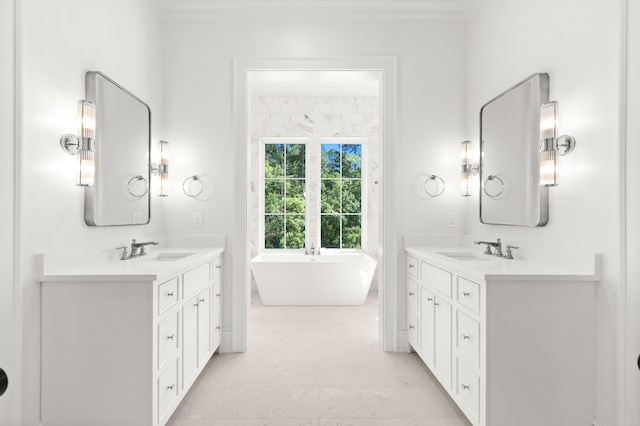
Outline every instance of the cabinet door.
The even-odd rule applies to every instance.
[[[452,381],[452,306],[441,298],[435,298],[434,302],[435,320],[435,369],[444,381],[443,386],[450,389]]]
[[[432,368],[435,364],[435,311],[434,306],[435,298],[432,292],[421,286],[420,295],[420,307],[421,311],[420,316],[420,332],[421,338],[420,340],[422,352],[422,356],[426,364]]]
[[[183,356],[182,360],[183,370],[183,389],[187,387],[191,380],[197,369],[198,363],[198,295],[187,301],[183,307]]]
[[[211,336],[211,325],[210,321],[211,309],[210,290],[208,287],[198,295],[198,332],[197,330],[198,338],[198,350],[197,363],[198,367],[202,366],[206,361],[210,352]]]

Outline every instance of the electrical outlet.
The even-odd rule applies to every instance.
[[[453,228],[457,227],[457,213],[453,212],[449,212],[451,213],[448,213],[448,227]]]
[[[201,228],[203,225],[203,213],[201,212],[193,212],[193,216],[192,219],[193,223],[193,227],[197,228]]]

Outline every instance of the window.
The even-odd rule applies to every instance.
[[[363,161],[363,148],[365,139],[359,138],[326,139],[266,138],[262,140],[261,165],[263,180],[260,184],[260,231],[262,249],[291,250],[300,250],[312,244],[319,248],[361,250],[365,247],[363,239],[365,224],[363,209],[364,180]]]
[[[320,221],[321,247],[345,249],[362,249],[362,144],[326,144],[322,143],[321,148],[321,171],[320,186],[321,200]]]
[[[305,158],[306,146],[302,144],[265,143],[264,180],[264,248],[296,249],[305,247],[305,223],[306,207],[305,196],[306,174]]]

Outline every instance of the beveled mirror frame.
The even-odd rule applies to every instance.
[[[151,180],[150,160],[151,146],[151,112],[149,106],[136,96],[104,74],[98,71],[88,71],[85,75],[85,99],[96,103],[96,165],[94,186],[85,187],[85,208],[84,215],[85,223],[90,226],[111,226],[142,225],[150,223],[151,213],[150,184]],[[132,191],[130,187],[131,183],[137,185],[145,179],[146,193],[139,188]],[[114,101],[115,96],[128,103],[116,105],[106,103]],[[134,117],[135,112],[135,121],[129,120]]]
[[[548,221],[548,188],[540,186],[539,159],[540,127],[540,106],[549,100],[549,76],[545,73],[535,73],[484,104],[480,111],[480,201],[479,214],[481,223],[520,226],[537,227],[546,225]],[[499,183],[503,188],[494,188],[493,192],[485,191],[485,182]]]

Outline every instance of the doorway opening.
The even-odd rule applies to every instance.
[[[272,146],[278,138],[291,141],[296,138],[311,141],[308,146],[325,147],[332,139],[342,142],[333,145],[353,149],[347,141],[357,139],[365,143],[366,158],[362,159],[367,178],[363,178],[361,194],[363,224],[359,228],[360,235],[353,233],[353,226],[342,226],[338,235],[349,235],[344,239],[323,238],[322,223],[334,221],[351,225],[359,220],[350,212],[342,217],[323,217],[320,187],[329,182],[321,182],[322,147],[311,158],[320,166],[310,172],[314,194],[305,192],[303,198],[317,197],[311,211],[302,211],[304,227],[300,235],[290,234],[289,243],[302,253],[311,243],[319,249],[330,240],[335,246],[331,248],[365,252],[377,260],[378,264],[372,287],[372,293],[377,292],[378,343],[384,351],[397,351],[397,285],[395,277],[396,265],[395,229],[393,225],[389,185],[383,175],[390,176],[392,151],[388,146],[392,135],[395,92],[395,58],[364,58],[360,59],[311,60],[235,59],[234,67],[235,127],[240,145],[235,151],[243,165],[239,188],[245,196],[239,209],[245,212],[244,223],[236,223],[235,234],[239,243],[232,251],[234,258],[233,273],[244,279],[245,285],[233,286],[231,352],[246,351],[249,342],[251,299],[256,290],[250,267],[250,259],[267,249],[280,248],[278,235],[265,238],[264,183],[264,148],[266,139]],[[286,218],[278,221],[277,231],[286,236]],[[310,187],[305,181],[304,187],[309,191]],[[295,217],[291,213],[293,227]]]

